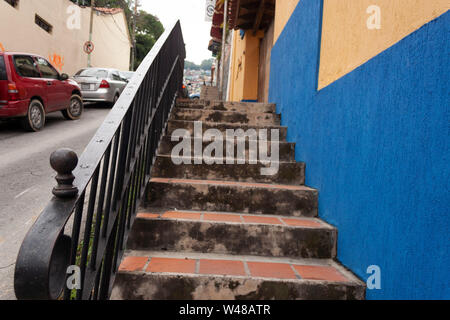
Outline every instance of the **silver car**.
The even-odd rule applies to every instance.
[[[120,71],[120,76],[129,82],[133,76],[134,76],[135,72],[131,71]]]
[[[87,68],[79,70],[74,76],[73,79],[80,85],[83,101],[88,102],[106,102],[108,105],[113,106],[117,100],[127,84],[127,81],[121,77],[119,71],[114,69],[100,68]]]

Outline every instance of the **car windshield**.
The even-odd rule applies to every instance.
[[[103,78],[107,78],[108,74],[108,71],[103,69],[82,69],[75,74],[75,76],[80,77],[92,77]]]
[[[6,68],[5,66],[4,57],[2,56],[0,56],[0,80],[7,80]]]

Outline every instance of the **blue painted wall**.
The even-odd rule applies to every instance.
[[[382,275],[381,290],[367,290],[367,299],[450,299],[450,242],[449,151],[450,139],[449,58],[450,12],[442,15],[352,72],[320,91],[316,90],[319,64],[322,5],[319,0],[301,0],[272,51],[270,89],[270,101],[277,104],[278,111],[282,113],[283,125],[289,126],[287,140],[297,142],[296,159],[307,163],[306,184],[319,189],[319,215],[325,220],[338,227],[338,259],[365,281],[369,275],[365,272],[369,265],[380,265]]]

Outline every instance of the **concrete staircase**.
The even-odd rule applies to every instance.
[[[112,293],[111,299],[365,299],[365,284],[335,260],[336,254],[337,229],[318,218],[318,191],[304,185],[305,164],[295,162],[295,144],[286,142],[287,128],[280,126],[280,115],[275,114],[275,104],[237,103],[201,100],[195,101],[179,100],[169,120],[166,136],[162,139],[145,200],[137,216],[128,240],[127,249],[118,271]],[[240,164],[188,164],[175,165],[171,156],[172,150],[179,141],[171,142],[171,135],[176,129],[183,128],[193,132],[194,121],[202,121],[202,130],[215,128],[223,132],[227,129],[279,129],[280,135],[278,173],[273,175],[261,175],[260,169],[269,165],[260,161],[255,164],[249,163],[249,140],[245,145],[245,157]],[[210,142],[197,137],[197,143],[207,146]]]

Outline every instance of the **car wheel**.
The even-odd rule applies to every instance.
[[[44,108],[42,104],[39,100],[32,100],[29,105],[27,115],[25,118],[21,119],[21,125],[25,130],[35,132],[40,131],[44,127],[45,123],[45,113]]]
[[[109,106],[112,108],[115,104],[119,98],[119,96],[117,93],[114,97],[113,101],[109,103]]]
[[[78,95],[72,95],[71,99],[70,100],[70,104],[68,108],[62,111],[63,116],[68,120],[76,120],[80,118],[83,112],[83,102],[80,96]]]

